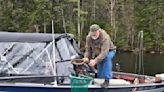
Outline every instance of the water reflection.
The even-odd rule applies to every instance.
[[[144,73],[148,75],[154,75],[158,73],[164,73],[164,55],[158,54],[144,54],[144,61],[143,59],[144,63],[143,61],[144,65]],[[117,54],[113,61],[113,70],[116,71],[116,63],[119,63],[120,67],[120,70],[124,72],[135,73],[135,67],[136,59],[136,55],[132,53],[117,53]]]

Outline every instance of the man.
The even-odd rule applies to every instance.
[[[87,37],[86,38],[86,49],[83,60],[87,63],[89,64],[89,66],[93,67],[97,64],[98,73],[97,74],[98,78],[102,78],[105,79],[104,83],[100,85],[103,87],[107,87],[109,85],[109,81],[112,77],[112,59],[114,56],[116,52],[116,45],[115,47],[109,36],[105,31],[106,30],[101,29],[98,24],[94,24],[90,26],[90,31]]]

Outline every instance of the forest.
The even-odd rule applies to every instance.
[[[137,48],[138,37],[139,31],[143,31],[144,50],[150,52],[148,51],[153,51],[157,52],[164,53],[164,0],[0,0],[0,31],[17,32],[28,32],[47,33],[51,33],[52,20],[54,21],[54,25],[55,33],[68,33],[73,34],[78,43],[83,51],[85,44],[85,38],[89,31],[89,26],[95,23],[99,25],[103,29],[107,31],[115,45],[117,46],[119,50],[132,51]]]

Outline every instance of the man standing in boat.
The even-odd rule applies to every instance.
[[[98,71],[97,76],[98,78],[102,78],[105,79],[104,83],[100,85],[103,87],[107,87],[109,85],[109,81],[112,77],[112,60],[115,55],[116,51],[116,47],[111,40],[109,36],[105,31],[106,30],[101,29],[98,24],[94,24],[90,26],[90,31],[86,38],[86,49],[83,60],[87,63],[90,65],[88,66],[94,67],[97,63],[97,67]]]

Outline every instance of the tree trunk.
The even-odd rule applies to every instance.
[[[38,24],[34,24],[34,26],[36,33],[39,33],[40,32],[39,27],[39,25]]]
[[[115,5],[115,2],[116,4],[115,0],[111,0],[111,22],[112,30],[114,31],[113,35],[114,33],[113,39],[115,42],[116,38],[116,27],[115,14],[115,7],[114,9]]]
[[[128,1],[124,1],[123,6],[123,22],[126,28],[127,34],[127,40],[128,44],[131,48],[132,50],[134,47],[134,30],[135,32],[134,27],[134,18],[133,20],[134,16],[134,3],[129,1],[128,3]]]
[[[129,5],[130,15],[131,13],[129,22],[130,28],[129,30],[131,34],[130,33],[131,38],[130,36],[130,41],[131,49],[134,49],[134,32],[135,34],[134,25],[134,18],[133,20],[134,16],[134,2],[133,2]]]
[[[78,12],[77,23],[78,35],[78,45],[80,49],[80,38],[81,40],[80,33],[81,33],[80,28],[80,0],[78,0],[78,4],[77,2],[78,6]]]
[[[66,28],[65,19],[64,15],[63,8],[61,8],[62,18],[63,24],[63,28],[65,32],[66,33],[67,33]]]
[[[94,0],[93,5],[94,3],[93,8],[93,19],[95,22],[96,13],[95,15],[96,11],[96,0]]]
[[[44,33],[47,33],[46,28],[47,24],[46,26],[46,23],[44,23]]]

